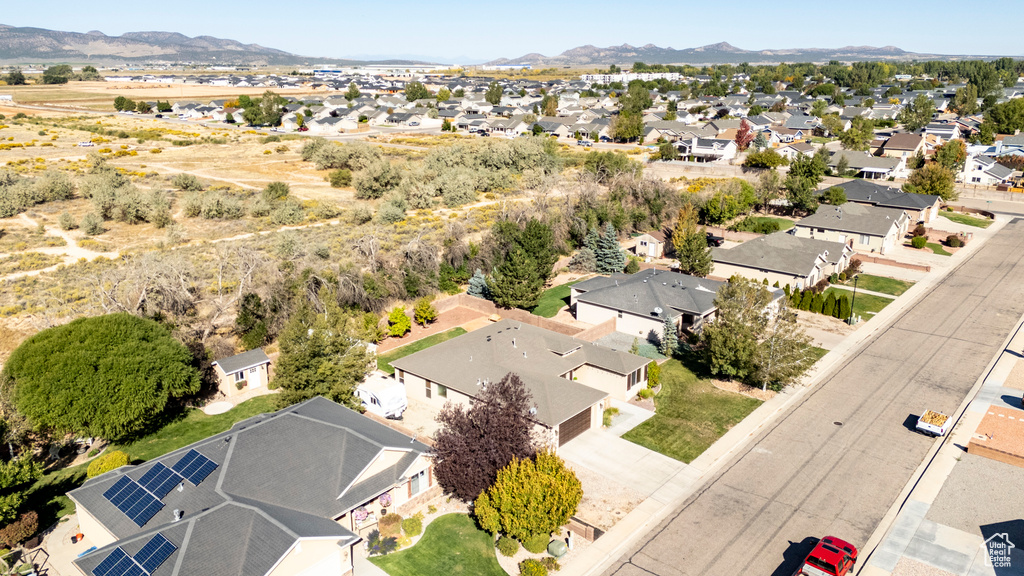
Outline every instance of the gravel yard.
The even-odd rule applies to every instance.
[[[610,528],[643,501],[643,496],[634,489],[620,484],[606,478],[602,475],[581,466],[570,465],[583,485],[584,495],[577,512],[576,517],[594,526],[606,530]]]
[[[910,558],[902,557],[891,574],[891,576],[957,576],[957,575]]]
[[[1024,507],[1024,492],[1018,488],[1024,484],[1024,469],[975,455],[965,453],[952,471],[926,516],[927,519],[972,534],[983,536],[980,527],[991,524],[1019,520],[1021,511]],[[1014,522],[1008,538],[1015,542],[1024,542],[1024,522]]]

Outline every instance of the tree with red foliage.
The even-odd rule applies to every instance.
[[[745,118],[743,119],[735,137],[735,142],[739,150],[742,151],[747,149],[756,136],[752,131],[750,125]]]
[[[496,480],[498,471],[506,466],[515,458],[523,459],[532,457],[536,451],[532,435],[533,424],[530,413],[532,396],[518,375],[509,373],[498,382],[484,383],[473,405],[466,409],[449,401],[435,419],[442,427],[434,434],[434,475],[444,491],[467,503],[472,502]]]

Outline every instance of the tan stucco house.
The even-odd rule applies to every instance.
[[[249,391],[266,387],[269,382],[269,372],[270,360],[262,349],[256,349],[216,361],[212,363],[216,375],[218,379],[218,390],[225,396],[230,397]]]
[[[821,205],[814,214],[795,222],[794,233],[797,237],[822,240],[850,245],[855,252],[886,254],[900,245],[900,240],[907,230],[909,219],[905,211],[897,208],[887,208],[848,202],[839,206]]]
[[[769,285],[788,286],[803,290],[832,275],[843,272],[849,265],[853,250],[845,243],[795,236],[783,230],[762,237],[753,239],[731,248],[711,248],[714,267],[713,273],[719,277],[727,278],[737,275],[760,282],[767,278]]]
[[[908,193],[899,189],[860,179],[851,179],[840,184],[823,188],[822,192],[832,187],[837,187],[843,190],[848,202],[887,208],[902,209],[907,213],[910,223],[929,223],[937,217],[943,200],[937,195]]]
[[[352,575],[354,546],[376,525],[382,509],[408,517],[442,495],[433,477],[427,446],[406,435],[319,396],[271,414],[263,414],[238,423],[229,430],[138,466],[125,466],[92,479],[68,494],[76,506],[80,528],[87,542],[99,549],[73,561],[81,575],[101,576],[115,565],[131,569],[117,573],[159,576],[228,575],[310,576],[323,574]]]

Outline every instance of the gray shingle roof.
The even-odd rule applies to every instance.
[[[819,256],[823,257],[826,262],[836,263],[844,252],[845,244],[806,238],[799,238],[782,230],[756,239],[750,240],[732,248],[712,248],[712,257],[714,262],[802,276],[808,276],[814,268]]]
[[[88,574],[117,545],[131,555],[158,531],[179,548],[152,576],[265,574],[299,538],[333,538],[349,542],[357,536],[332,520],[405,480],[402,475],[419,455],[425,454],[429,447],[387,427],[319,396],[301,404],[239,422],[232,429],[138,466],[126,466],[93,479],[68,495],[92,515],[119,540],[74,562]],[[123,475],[137,480],[159,461],[170,467],[190,449],[195,449],[220,465],[199,487],[186,483],[183,491],[171,490],[163,499],[165,507],[140,529],[101,495]],[[353,485],[362,472],[384,449],[405,452],[396,464]],[[175,508],[184,512],[181,522],[172,522]]]
[[[726,283],[674,272],[651,270],[631,275],[617,274],[609,278],[610,282],[600,285],[592,280],[574,285],[575,290],[584,292],[576,300],[641,316],[663,318],[667,317],[676,318],[682,313],[705,315],[715,310],[714,300],[718,289]],[[656,308],[662,309],[661,315],[653,313]]]
[[[887,234],[894,224],[904,217],[904,211],[900,209],[879,207],[849,202],[840,206],[823,205],[819,206],[815,214],[805,217],[796,223],[796,227],[808,227],[878,236],[883,236]]]
[[[875,205],[883,207],[895,208],[918,211],[932,207],[940,198],[936,195],[931,195],[907,193],[895,188],[877,184],[861,179],[853,179],[834,186],[844,190],[848,201]]]
[[[638,356],[613,350],[537,327],[508,320],[504,320],[392,362],[393,367],[443,385],[449,388],[474,397],[478,394],[480,381],[498,381],[509,373],[518,374],[531,393],[537,410],[536,421],[550,427],[554,427],[606,397],[606,393],[560,376],[586,364],[624,375],[642,367],[650,361]]]
[[[214,364],[218,365],[228,374],[266,363],[270,361],[262,349],[258,348],[243,353],[216,361]]]

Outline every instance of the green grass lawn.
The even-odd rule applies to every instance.
[[[930,242],[926,244],[927,248],[931,249],[933,253],[940,255],[947,256],[951,256],[952,254],[944,249],[941,245],[937,243],[932,243]]]
[[[986,218],[979,217],[953,212],[940,212],[939,215],[949,220],[960,224],[982,228],[986,228],[992,224],[993,220]]]
[[[570,299],[570,287],[579,282],[578,280],[550,288],[544,291],[541,295],[537,305],[529,310],[532,314],[548,318],[554,317],[561,308],[569,305]]]
[[[905,281],[892,278],[867,274],[858,274],[857,287],[861,289],[888,294],[895,296],[900,296],[907,290],[914,285],[914,282]],[[852,288],[854,284],[853,280],[848,280],[844,285]]]
[[[794,226],[794,221],[783,218],[767,216],[748,216],[734,226],[735,230],[746,231],[756,231],[762,229],[761,227],[773,223],[777,224],[779,230],[788,230]]]
[[[452,576],[507,576],[497,561],[493,536],[477,528],[473,520],[465,514],[449,514],[437,518],[427,526],[423,538],[411,548],[384,556],[370,558],[371,562],[392,576],[420,576],[429,575]]]
[[[701,379],[675,358],[662,364],[662,390],[654,399],[657,410],[655,416],[626,433],[623,438],[681,461],[689,463],[701,454],[719,438],[761,404],[758,400],[720,390],[714,387],[710,381]]]
[[[844,295],[853,300],[853,313],[867,319],[879,312],[892,302],[892,299],[863,293],[858,291],[855,298],[853,291],[829,287],[822,295],[827,298],[830,292],[834,293],[837,299]]]
[[[133,463],[147,461],[212,435],[228,430],[234,423],[252,416],[277,409],[276,396],[268,395],[251,399],[222,414],[210,416],[197,409],[190,409],[180,418],[168,424],[156,432],[131,443],[120,445],[111,445],[109,449],[126,451]],[[61,517],[74,512],[74,505],[65,494],[85,483],[88,462],[77,466],[49,472],[39,479],[28,491],[26,509],[35,510],[39,515],[39,527],[46,527],[57,521]]]
[[[466,330],[460,327],[457,327],[422,339],[411,343],[378,356],[377,363],[379,369],[389,374],[394,374],[394,369],[390,363],[396,360],[466,333]]]

